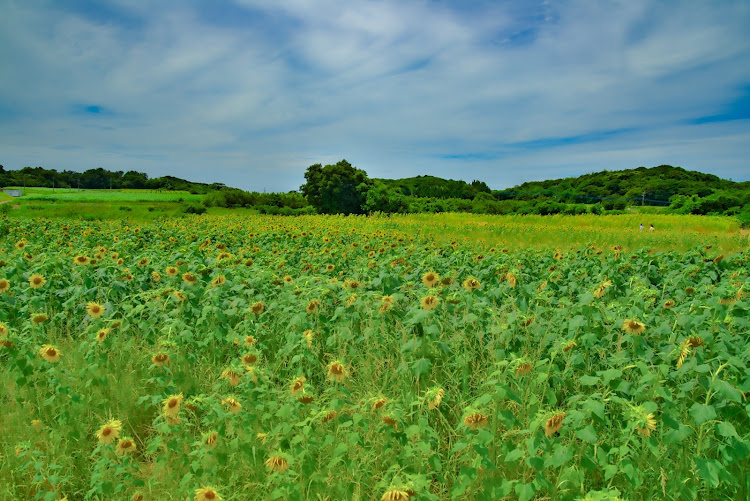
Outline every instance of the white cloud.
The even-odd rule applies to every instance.
[[[534,4],[441,2],[261,0],[238,0],[228,21],[207,21],[204,3],[111,1],[97,16],[64,8],[0,0],[0,52],[9,78],[0,79],[0,145],[6,169],[30,164],[79,169],[95,166],[148,171],[151,175],[173,174],[204,181],[220,181],[245,188],[292,189],[300,186],[307,165],[346,158],[375,177],[426,174],[485,180],[496,188],[517,183],[521,175],[538,179],[607,168],[671,163],[741,179],[740,159],[750,155],[750,142],[744,142],[747,120],[722,124],[686,125],[693,118],[722,114],[731,102],[741,97],[750,82],[750,7],[741,1],[717,4],[640,1],[595,3],[579,1]],[[100,105],[107,113],[96,115],[75,112],[75,106]],[[599,139],[594,142],[554,141],[579,136]],[[627,128],[632,133],[597,136]],[[467,160],[445,159],[444,155],[467,156]]]

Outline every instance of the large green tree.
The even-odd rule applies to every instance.
[[[353,213],[358,214],[365,212],[363,206],[367,197],[367,192],[372,184],[365,171],[354,167],[344,159],[335,164],[323,167],[320,163],[309,166],[305,174],[306,183],[299,188],[307,198],[309,203],[315,207],[318,212],[328,214],[349,214]]]

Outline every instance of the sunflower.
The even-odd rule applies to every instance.
[[[545,424],[545,435],[548,437],[552,437],[555,433],[559,432],[562,427],[562,423],[565,416],[564,412],[553,416],[548,419]]]
[[[189,285],[193,285],[197,282],[197,278],[194,274],[187,272],[182,275],[182,278],[185,284]]]
[[[52,363],[59,361],[61,355],[59,350],[55,347],[51,345],[43,345],[39,351],[39,355],[45,360]]]
[[[385,415],[381,417],[381,422],[395,429],[397,428],[397,423],[395,418],[391,415]]]
[[[523,363],[517,367],[515,373],[516,376],[528,374],[532,370],[532,366],[528,363]]]
[[[288,461],[284,457],[277,455],[278,456],[273,456],[266,460],[265,464],[270,472],[277,472],[282,473],[286,472],[289,468]]]
[[[394,304],[394,300],[393,296],[389,295],[385,295],[381,300],[381,305],[379,309],[379,314],[383,314],[389,311],[393,305]]]
[[[652,431],[656,430],[656,421],[655,417],[653,413],[647,413],[639,409],[641,416],[641,421],[642,427],[638,427],[637,430],[640,435],[644,437],[650,437]]]
[[[32,274],[29,278],[29,283],[31,288],[36,289],[40,288],[45,284],[46,280],[43,275],[35,273],[36,274]]]
[[[232,369],[225,369],[221,375],[222,378],[227,379],[232,386],[236,386],[240,383],[241,374]]]
[[[290,391],[292,396],[296,396],[304,392],[304,384],[307,378],[303,377],[299,377],[294,380],[290,386]]]
[[[172,292],[174,296],[179,302],[183,302],[185,300],[185,296],[183,292],[178,290],[176,290]]]
[[[633,319],[625,319],[621,328],[630,334],[642,334],[645,330],[645,324]]]
[[[242,406],[240,402],[236,398],[232,397],[228,397],[222,400],[222,405],[226,407],[229,412],[233,414],[237,414],[241,410]]]
[[[152,271],[151,276],[153,281],[156,282],[160,282],[161,280],[161,274],[157,271]]]
[[[300,397],[299,396],[298,401],[301,403],[305,405],[307,405],[311,403],[314,399],[314,397],[310,395],[304,395]]]
[[[373,403],[371,410],[374,411],[378,409],[382,408],[388,403],[388,399],[384,397],[383,397],[376,399]]]
[[[256,434],[256,439],[262,443],[264,445],[266,444],[267,440],[267,434],[265,433],[260,432]]]
[[[437,409],[440,405],[445,395],[445,391],[441,388],[436,388],[427,393],[428,410],[432,410]]]
[[[254,263],[252,259],[248,259],[244,262],[245,266],[252,266]]]
[[[256,354],[249,352],[248,352],[241,357],[242,363],[247,366],[247,365],[251,365],[257,362],[258,358]]]
[[[306,311],[308,314],[312,314],[318,311],[320,304],[321,304],[319,300],[311,300],[306,307]]]
[[[314,332],[309,329],[304,331],[302,335],[305,340],[306,343],[308,348],[312,348],[312,343],[314,336]]]
[[[669,299],[664,302],[663,307],[665,309],[671,309],[673,306],[674,308],[675,303],[673,300]]]
[[[432,271],[426,273],[422,276],[421,280],[424,285],[428,287],[432,287],[436,285],[440,280],[440,278],[438,274]]]
[[[153,365],[158,366],[156,367],[161,367],[165,366],[169,364],[170,358],[168,354],[161,352],[153,355],[152,360]]]
[[[1,279],[0,280],[0,293],[4,293],[10,289],[10,283],[7,279],[3,278]]]
[[[138,266],[142,267],[147,265],[149,261],[149,259],[144,257],[137,262],[137,266]]]
[[[40,324],[48,320],[48,318],[46,314],[41,313],[39,314],[35,314],[32,318],[32,322],[35,324]]]
[[[252,313],[257,316],[263,313],[265,306],[263,302],[259,301],[255,303],[250,308]]]
[[[515,288],[517,284],[517,278],[515,274],[511,272],[507,272],[505,276],[505,280],[507,281],[511,288]]]
[[[430,295],[422,298],[420,303],[422,308],[427,311],[435,309],[439,305],[440,299],[435,296]]]
[[[212,286],[217,287],[222,285],[227,282],[226,281],[226,277],[224,275],[220,275],[215,278],[211,283]]]
[[[15,245],[15,246],[18,250],[22,250],[26,247],[27,243],[28,242],[24,239],[20,239]]]
[[[464,419],[464,425],[468,428],[472,430],[476,430],[478,428],[487,426],[487,418],[484,414],[480,413],[472,413],[467,415]]]
[[[74,265],[87,265],[90,261],[90,260],[87,256],[83,255],[76,255],[73,260]]]
[[[205,486],[195,490],[194,501],[220,501],[222,498],[214,488]]]
[[[345,380],[347,376],[347,371],[343,364],[338,361],[333,361],[328,366],[328,379],[332,381],[341,382]]]
[[[173,395],[163,400],[163,411],[166,416],[170,417],[174,417],[178,414],[184,397],[182,393],[175,395]]]
[[[325,268],[327,272],[333,272],[335,270],[335,266],[332,264],[327,264]]]
[[[385,492],[381,498],[381,501],[408,501],[410,497],[408,493],[404,490],[399,489],[395,488],[391,488]]]
[[[118,420],[111,420],[106,423],[96,432],[96,436],[100,444],[104,444],[105,445],[113,443],[119,436],[122,429],[122,422]]]
[[[598,286],[595,290],[593,294],[596,298],[602,298],[605,294],[606,290],[614,284],[609,280],[605,280],[603,283]]]
[[[203,436],[203,443],[209,448],[215,448],[218,442],[218,432],[214,431],[208,433]]]
[[[475,278],[471,277],[465,280],[462,285],[466,290],[471,291],[475,290],[481,287],[481,283]]]
[[[255,337],[251,335],[249,335],[245,337],[244,340],[245,345],[250,347],[251,346],[255,345],[257,341]]]
[[[134,493],[131,499],[133,501],[145,501],[145,497],[141,492],[137,492],[135,493]]]
[[[104,306],[98,303],[94,302],[89,302],[86,306],[87,313],[93,318],[98,318],[102,316],[104,312],[105,308]]]
[[[110,330],[106,328],[102,328],[97,332],[96,337],[97,342],[101,344],[106,338]]]
[[[134,440],[125,438],[120,440],[116,446],[115,451],[116,455],[121,456],[131,454],[136,451],[136,446]]]
[[[172,277],[176,276],[178,274],[178,270],[176,267],[172,266],[168,266],[165,270],[167,276]]]

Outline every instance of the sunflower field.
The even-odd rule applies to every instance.
[[[750,495],[750,328],[747,251],[717,247],[708,235],[690,250],[671,251],[599,243],[601,231],[583,232],[571,246],[506,249],[501,239],[453,238],[440,230],[420,232],[395,220],[349,217],[196,216],[145,222],[2,218],[0,229],[0,499],[39,500],[477,500],[747,499]]]

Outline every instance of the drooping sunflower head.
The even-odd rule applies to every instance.
[[[408,492],[399,488],[392,487],[385,492],[381,498],[381,501],[407,501],[411,498]]]
[[[188,285],[193,285],[197,282],[197,278],[193,273],[187,272],[182,275],[183,282]]]
[[[97,343],[101,344],[106,338],[109,332],[109,329],[105,328],[103,328],[98,331],[97,330],[96,337]]]
[[[181,404],[184,398],[182,393],[170,396],[163,400],[163,411],[166,416],[177,416],[180,410]]]
[[[304,331],[302,335],[305,340],[306,343],[308,348],[312,348],[312,344],[314,336],[314,332],[309,329]]]
[[[464,281],[462,285],[466,290],[471,291],[478,289],[481,287],[481,283],[476,278],[470,277]]]
[[[34,324],[40,324],[48,320],[47,314],[39,313],[34,315],[33,315],[31,319]]]
[[[51,363],[55,363],[55,362],[59,361],[61,355],[60,350],[53,346],[45,344],[41,347],[39,351],[39,355],[45,360]]]
[[[665,309],[671,309],[673,306],[674,308],[675,303],[673,300],[669,299],[664,302],[663,307]]]
[[[245,354],[241,357],[242,364],[248,366],[254,364],[257,362],[258,358],[256,354],[251,352],[249,352]]]
[[[466,415],[464,419],[463,424],[469,429],[474,430],[485,427],[488,421],[487,416],[482,413],[478,412],[471,412]]]
[[[45,284],[46,280],[44,276],[40,274],[34,273],[36,274],[32,274],[29,278],[29,283],[31,288],[36,289],[40,288]]]
[[[436,387],[427,392],[426,398],[428,405],[428,409],[431,410],[437,409],[440,405],[445,395],[445,391],[440,387]]]
[[[87,303],[86,308],[87,313],[93,318],[98,318],[102,316],[105,310],[104,306],[96,302],[91,302]]]
[[[319,300],[314,299],[314,300],[309,301],[308,305],[306,307],[306,313],[311,314],[317,312],[321,304]]]
[[[152,364],[158,367],[162,367],[169,364],[170,358],[168,354],[163,352],[159,352],[152,356]]]
[[[235,398],[230,396],[222,399],[222,405],[227,408],[230,413],[235,414],[239,413],[242,407],[241,403]]]
[[[566,414],[563,413],[559,413],[552,416],[546,420],[545,425],[545,435],[548,437],[552,437],[555,433],[559,432],[562,427],[563,420]]]
[[[263,302],[259,301],[258,301],[251,306],[251,310],[252,314],[257,315],[255,316],[262,314],[264,310],[265,306]]]
[[[137,263],[137,267],[138,266],[142,267],[147,265],[149,261],[149,259],[144,257],[145,258],[141,258]]]
[[[220,275],[215,278],[211,283],[212,286],[217,287],[218,287],[226,283],[226,278],[224,275]]]
[[[296,396],[304,392],[304,384],[307,378],[304,377],[296,377],[290,385],[290,391],[292,396]]]
[[[438,297],[431,295],[421,298],[420,304],[423,309],[428,311],[433,310],[438,306],[440,301]]]
[[[268,458],[265,463],[266,466],[269,470],[269,472],[275,472],[282,473],[286,472],[289,468],[289,464],[287,459],[282,455],[275,455]]]
[[[135,442],[131,439],[123,438],[118,443],[115,449],[115,453],[119,456],[131,454],[136,451],[136,446]]]
[[[211,448],[215,448],[218,442],[219,435],[217,431],[212,431],[203,435],[203,442],[206,447]]]
[[[347,376],[347,371],[344,365],[339,361],[333,361],[328,366],[328,379],[337,382],[341,382],[345,380]]]
[[[237,386],[240,381],[242,373],[235,370],[231,368],[227,368],[222,372],[221,377],[229,382],[231,386]]]

